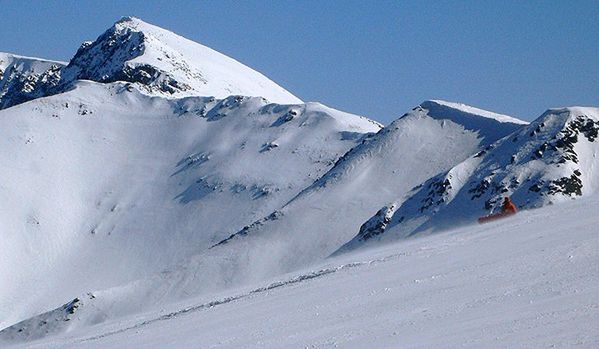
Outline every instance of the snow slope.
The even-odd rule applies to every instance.
[[[0,332],[5,347],[50,348],[196,347],[225,348],[337,347],[350,348],[438,348],[572,347],[591,348],[599,347],[599,254],[599,238],[597,234],[599,197],[595,195],[581,200],[524,212],[501,222],[465,227],[453,231],[336,257],[318,265],[251,286],[199,297],[181,304],[159,305],[152,311],[111,322],[79,328],[34,342],[22,343],[17,335],[30,328],[45,325],[32,321]],[[87,315],[84,304],[74,310],[67,324]]]
[[[0,328],[64,303],[64,298],[129,282],[161,272],[218,242],[244,226],[278,208],[327,171],[338,158],[358,143],[365,134],[378,131],[381,126],[371,120],[331,109],[317,103],[290,105],[269,104],[261,97],[231,96],[221,100],[210,97],[191,97],[176,99],[147,96],[134,84],[116,83],[108,85],[82,80],[69,92],[35,100],[0,111],[0,128],[4,133],[0,140],[0,161],[4,164],[0,176],[0,249],[5,252],[0,255]]]
[[[361,227],[360,231],[342,250],[353,249],[376,241],[394,239],[442,230],[476,221],[478,217],[498,210],[505,196],[510,196],[521,209],[529,209],[596,193],[599,185],[599,176],[597,155],[599,151],[599,108],[572,107],[548,110],[534,122],[445,172],[416,187],[404,203],[397,202],[384,207]]]
[[[285,272],[328,256],[353,237],[360,226],[378,208],[431,177],[454,166],[498,139],[507,135],[522,127],[522,122],[508,123],[472,114],[468,111],[452,108],[431,101],[423,103],[356,147],[346,154],[325,174],[291,201],[277,211],[277,218],[258,221],[220,244],[217,248],[227,248],[227,244],[234,244],[241,259],[251,255],[265,255],[257,265],[271,264],[274,271]],[[293,251],[280,256],[267,251],[275,241],[282,250]]]
[[[85,299],[88,292],[105,294],[93,303],[112,319],[142,311],[149,306],[257,281],[321,260],[347,241],[373,207],[467,157],[500,135],[496,129],[504,125],[506,134],[519,125],[498,123],[496,128],[467,129],[454,121],[464,116],[454,110],[445,118],[419,107],[376,135],[366,134],[381,129],[375,122],[314,104],[283,106],[265,103],[264,99],[234,96],[220,101],[210,97],[167,99],[142,94],[135,85],[80,82],[75,90],[1,111],[1,120],[13,133],[2,142],[4,162],[16,165],[4,172],[0,192],[5,198],[1,221],[9,235],[2,243],[4,249],[20,253],[3,255],[3,264],[11,266],[1,275],[6,282],[1,299],[6,310],[2,323],[8,325],[64,304],[76,298]]]

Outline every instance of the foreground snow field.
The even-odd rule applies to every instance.
[[[460,347],[599,348],[599,234],[599,196],[523,212],[512,218],[485,225],[474,225],[426,237],[411,239],[377,249],[342,255],[317,266],[244,289],[229,290],[220,294],[205,295],[183,304],[176,304],[139,315],[24,344],[23,347],[42,348],[88,347],[93,348],[362,348]]]

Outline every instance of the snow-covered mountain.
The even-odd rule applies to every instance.
[[[595,193],[599,184],[599,161],[597,157],[599,150],[598,134],[599,130],[599,108],[573,107],[549,110],[529,125],[483,150],[447,171],[438,175],[415,188],[404,203],[402,198],[383,207],[362,226],[358,234],[342,250],[352,249],[375,241],[393,239],[442,230],[476,221],[477,217],[487,214],[491,211],[497,212],[505,196],[510,196],[521,209],[530,209]]]
[[[26,57],[0,52],[0,110],[17,104],[46,95],[59,84],[61,69],[67,64],[62,62],[46,60],[36,58]]]
[[[318,103],[305,103],[261,74],[209,48],[132,17],[124,17],[94,41],[84,43],[68,64],[0,53],[0,162],[4,163],[0,176],[0,283],[0,330],[0,339],[16,342],[86,330],[92,326],[109,326],[146,311],[154,312],[195,298],[258,283],[321,262],[329,256],[368,245],[467,224],[493,208],[504,195],[510,195],[521,208],[533,208],[596,192],[599,178],[595,168],[599,127],[599,109],[577,107],[551,110],[532,123],[457,103],[435,100],[425,101],[386,127],[364,117],[335,110]],[[321,276],[319,272],[293,277],[292,283]],[[248,295],[290,284],[277,281]],[[221,305],[240,298],[231,297],[201,306]]]
[[[40,199],[32,214],[25,210],[41,189],[33,187],[30,196],[24,196],[22,217],[28,213],[36,223],[15,235],[16,245],[6,247],[12,250],[23,249],[21,236],[42,228],[61,231],[50,241],[61,248],[46,258],[59,259],[61,275],[52,277],[62,286],[49,287],[39,303],[20,302],[15,314],[35,315],[43,305],[52,304],[56,309],[43,316],[51,325],[14,335],[18,338],[37,338],[48,331],[59,333],[95,323],[120,318],[158,304],[267,278],[321,260],[342,245],[368,216],[369,210],[462,160],[522,126],[522,122],[479,111],[439,101],[427,101],[374,135],[381,127],[370,121],[313,104],[284,106],[269,104],[258,98],[231,97],[220,102],[211,98],[189,98],[178,100],[149,97],[125,84],[106,85],[84,82],[74,91],[44,99],[44,109],[38,111],[55,126],[83,137],[72,142],[76,154],[65,159],[63,168],[82,167],[95,174],[83,182],[78,175],[59,174],[67,181],[80,180],[73,196],[60,199],[64,207],[80,201],[76,207],[92,211],[72,212],[74,218],[57,228],[51,208],[57,206],[55,194],[47,203]],[[28,127],[29,135],[19,137],[31,150],[21,157],[26,160],[43,149],[57,149],[57,144],[43,138],[54,131],[35,116]],[[49,272],[34,259],[8,257],[32,268],[17,276],[12,297],[23,296],[18,290],[28,288],[26,282]],[[15,119],[22,120],[38,108],[36,101],[6,111],[23,110]],[[36,165],[49,171],[38,174],[43,179],[57,171],[48,164]],[[36,255],[47,255],[46,240],[35,248]],[[69,316],[74,304],[79,308],[77,319]],[[9,154],[19,154],[23,144],[17,144]],[[63,257],[76,243],[77,253]],[[76,97],[85,96],[79,103],[66,105]],[[31,133],[34,123],[45,130]],[[82,122],[94,128],[87,135]],[[85,200],[96,203],[93,208],[86,207]],[[106,130],[99,135],[95,131],[99,125]],[[71,241],[66,247],[55,241]]]
[[[121,81],[136,83],[146,94],[170,97],[199,96],[211,96],[221,99],[231,95],[259,96],[279,104],[296,104],[302,101],[260,73],[223,54],[164,29],[154,26],[134,17],[123,17],[94,41],[84,42],[68,64],[0,53],[0,110],[38,97],[61,93],[71,89],[78,80],[90,80],[103,83]]]
[[[82,81],[71,91],[43,99],[39,99],[0,111],[0,127],[5,131],[1,143],[0,159],[6,166],[0,174],[0,212],[3,237],[0,242],[3,251],[1,264],[8,267],[1,272],[0,306],[3,310],[3,321],[11,320],[13,312],[27,314],[37,313],[46,301],[44,294],[57,302],[66,294],[74,294],[115,285],[156,273],[210,246],[251,222],[278,208],[328,170],[338,158],[354,146],[368,133],[378,131],[380,126],[370,120],[331,109],[316,103],[293,105],[270,104],[260,97],[231,96],[221,100],[210,97],[193,97],[174,99],[147,96],[132,85],[124,83],[104,84]],[[47,276],[53,281],[34,286]]]
[[[261,74],[232,59],[209,48],[133,17],[124,17],[94,41],[83,44],[63,72],[63,82],[67,84],[78,79],[83,79],[101,82],[125,81],[139,83],[149,93],[170,96],[187,96],[194,95],[224,98],[230,95],[259,96],[280,104],[293,104],[302,103],[299,99]]]
[[[478,110],[466,106],[439,101],[426,101],[374,135],[363,140],[361,144],[346,154],[325,174],[291,201],[269,216],[255,222],[222,242],[216,247],[223,248],[230,244],[237,245],[239,258],[248,258],[247,255],[259,256],[259,265],[270,264],[274,271],[285,272],[328,256],[351,238],[366,219],[377,209],[386,203],[401,196],[415,186],[443,171],[447,170],[501,138],[523,127],[526,122]],[[284,251],[292,251],[278,256],[268,251],[273,240],[281,245]]]
[[[0,274],[0,327],[36,314],[62,303],[64,298],[149,277],[187,259],[284,204],[329,169],[338,158],[354,146],[366,135],[380,130],[381,125],[371,120],[331,109],[317,103],[305,104],[266,77],[215,51],[135,18],[127,17],[119,21],[93,42],[84,44],[68,64],[6,54],[0,55],[1,93],[0,123],[3,130],[1,160],[5,165],[0,174],[0,225],[2,254],[0,264],[5,266]],[[301,104],[273,104],[265,98],[284,103],[297,102]]]

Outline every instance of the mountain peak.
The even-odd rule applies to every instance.
[[[221,99],[234,95],[262,97],[273,103],[284,104],[300,104],[301,100],[260,73],[235,60],[207,47],[135,17],[124,17],[116,22],[95,40],[84,42],[67,65],[63,63],[4,54],[0,54],[0,110],[39,97],[62,93],[70,89],[81,80],[88,80],[102,83],[123,82],[135,83],[146,94],[167,97],[209,96]],[[14,67],[8,75],[7,69],[10,65]]]
[[[131,16],[124,16],[116,22],[115,25],[121,24],[132,25],[137,25],[141,23],[147,23],[137,17]]]
[[[230,95],[260,96],[277,103],[286,104],[302,103],[299,99],[263,75],[239,62],[216,51],[135,17],[123,17],[91,43],[87,42],[82,45],[63,73],[63,79],[67,84],[82,79],[100,82],[126,81],[139,84],[147,93],[178,97],[197,95],[224,98]]]
[[[129,30],[133,32],[140,32],[144,33],[148,35],[158,35],[163,34],[180,37],[179,35],[173,32],[155,25],[146,22],[139,18],[131,16],[124,16],[116,22],[114,24],[108,31],[114,30],[119,31],[124,31]]]
[[[580,116],[585,116],[590,118],[596,121],[599,121],[599,114],[597,114],[597,107],[572,106],[571,107],[567,107],[551,108],[546,110],[536,121],[541,120],[549,116],[562,115],[567,119]]]

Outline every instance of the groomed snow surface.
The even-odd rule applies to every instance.
[[[596,233],[599,222],[599,196],[519,213],[515,217],[485,225],[474,225],[422,238],[405,240],[399,243],[330,259],[324,264],[243,289],[228,290],[223,293],[202,296],[182,304],[176,304],[114,322],[103,324],[21,345],[34,348],[329,348],[432,348],[461,347],[484,348],[598,348],[599,341],[599,237]]]

